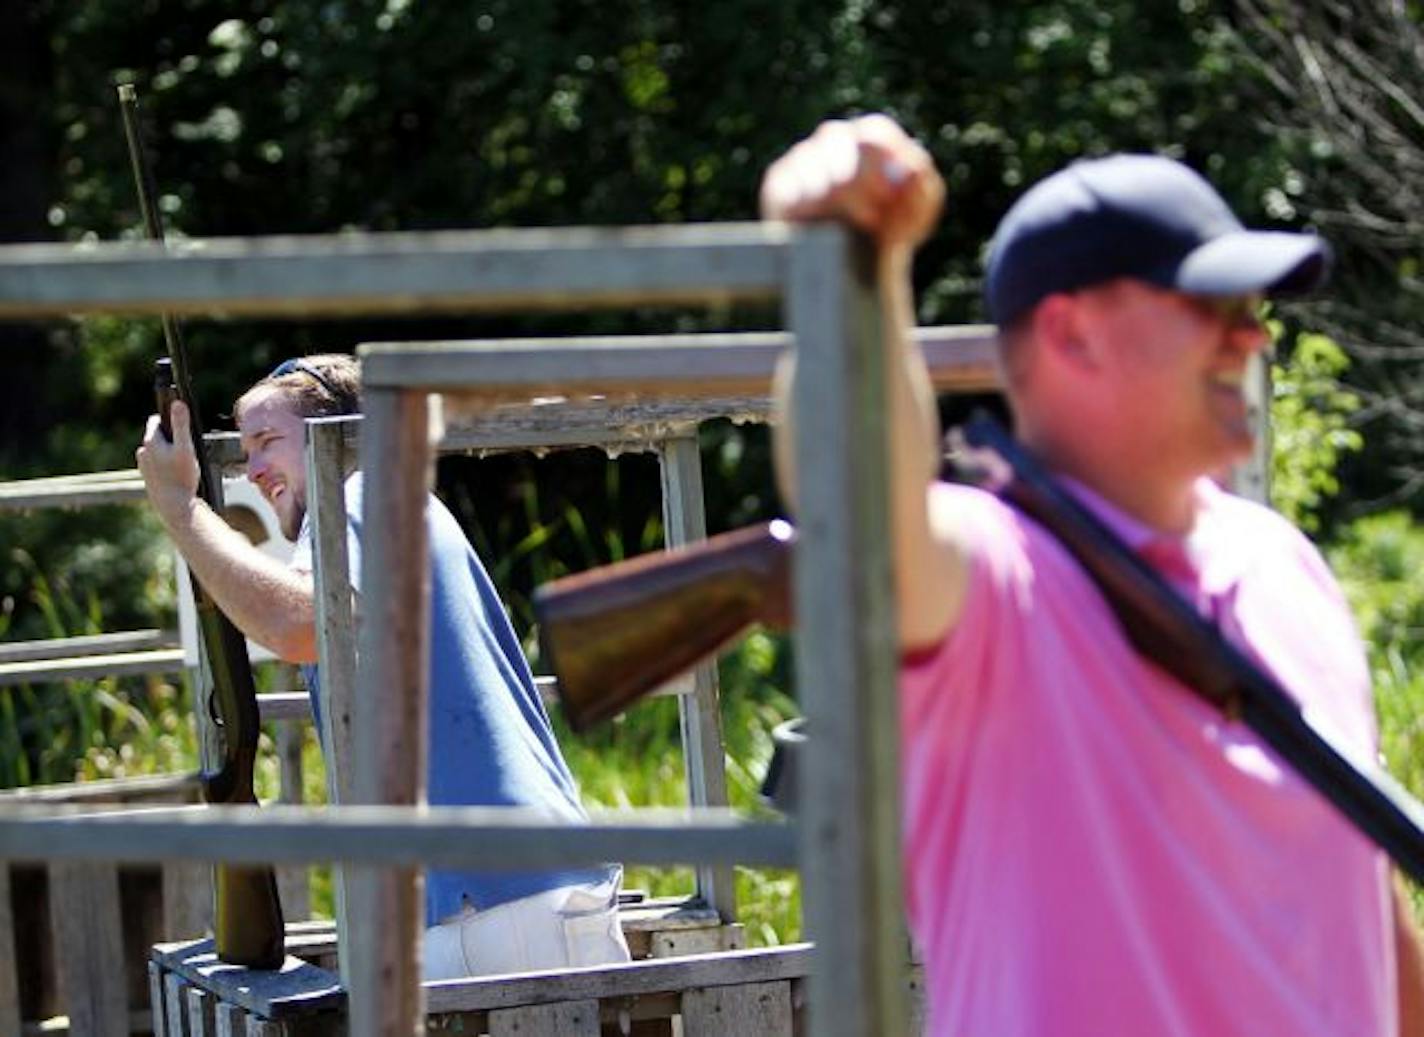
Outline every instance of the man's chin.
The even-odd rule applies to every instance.
[[[299,536],[305,512],[298,513],[290,512],[280,512],[278,516],[279,529],[288,541],[295,542]]]

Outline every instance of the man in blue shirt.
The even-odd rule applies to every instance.
[[[136,457],[151,503],[194,574],[238,627],[284,659],[303,664],[315,710],[319,710],[314,591],[303,444],[305,418],[360,411],[359,365],[349,356],[332,354],[287,361],[245,393],[234,407],[250,480],[274,509],[284,535],[297,542],[292,563],[285,567],[259,552],[196,497],[197,475],[184,407],[173,405],[173,443],[164,439],[153,416]],[[428,798],[435,805],[501,805],[535,808],[576,822],[585,818],[517,639],[487,574],[452,515],[433,495],[427,509],[431,573],[430,742]],[[615,910],[621,869],[613,866],[556,872],[431,872],[427,875],[424,974],[429,979],[608,963],[629,958]],[[353,579],[361,573],[361,478],[358,472],[347,479],[348,541]]]

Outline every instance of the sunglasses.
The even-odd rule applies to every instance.
[[[1262,322],[1264,299],[1260,294],[1253,293],[1244,295],[1218,296],[1192,295],[1188,296],[1194,306],[1200,310],[1219,320],[1228,327],[1253,326]]]
[[[288,375],[298,373],[303,374],[311,378],[321,385],[334,399],[341,400],[344,396],[329,380],[315,368],[302,360],[293,358],[286,360],[276,366],[267,377],[269,381]]]

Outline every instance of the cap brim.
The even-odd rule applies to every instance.
[[[1257,292],[1274,295],[1306,294],[1322,285],[1328,276],[1332,255],[1328,243],[1318,236],[1284,232],[1243,230],[1222,235],[1195,249],[1178,267],[1172,279],[1174,287],[1182,291],[1206,295],[1231,295]]]

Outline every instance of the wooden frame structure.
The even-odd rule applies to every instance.
[[[894,655],[884,491],[884,395],[878,348],[879,308],[855,242],[838,228],[730,225],[615,231],[541,231],[193,242],[169,252],[153,245],[15,246],[0,249],[0,318],[38,318],[85,311],[262,314],[556,308],[782,297],[802,358],[797,455],[802,484],[801,555],[796,577],[798,674],[817,749],[806,761],[803,787],[814,791],[799,822],[808,929],[817,940],[808,984],[814,1032],[828,1035],[902,1032],[904,1025],[893,687]],[[730,823],[715,813],[693,811],[689,822],[544,827],[500,812],[408,811],[422,802],[425,761],[423,502],[429,481],[436,392],[455,415],[538,393],[626,397],[765,395],[768,369],[764,352],[734,345],[662,355],[627,343],[566,351],[550,348],[461,349],[414,343],[366,347],[364,622],[353,712],[353,799],[370,806],[313,811],[223,809],[122,818],[66,817],[32,806],[0,809],[0,858],[342,860],[350,865],[349,910],[379,921],[379,938],[353,947],[349,1010],[352,1034],[420,1032],[424,1014],[417,965],[421,915],[417,864],[459,861],[467,866],[550,867],[617,857],[651,862],[788,863],[785,827]]]

